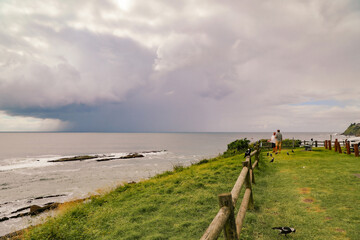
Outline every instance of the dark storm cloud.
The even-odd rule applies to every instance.
[[[40,119],[58,119],[67,124],[52,123],[48,126],[83,131],[266,131],[281,127],[288,131],[336,131],[346,127],[349,122],[359,121],[360,101],[357,97],[360,93],[357,82],[359,74],[360,50],[357,46],[360,41],[360,3],[354,0],[340,1],[232,1],[221,2],[215,1],[131,1],[127,0],[109,1],[55,1],[4,1],[0,3],[0,11],[4,27],[0,32],[0,109],[13,116],[31,116]],[[323,103],[338,102],[333,105]]]

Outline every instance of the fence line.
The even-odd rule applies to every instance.
[[[243,167],[237,180],[233,188],[230,193],[226,193],[218,195],[220,208],[217,214],[201,238],[201,240],[214,240],[218,238],[222,231],[223,231],[226,240],[236,240],[239,238],[247,209],[254,209],[254,201],[252,188],[252,184],[255,183],[255,179],[253,169],[259,165],[259,157],[261,149],[259,143],[256,148],[250,155],[246,157],[246,161],[242,162]],[[246,187],[245,191],[238,213],[235,219],[235,214],[234,210],[240,194],[241,190],[244,185]],[[251,157],[255,157],[254,163],[251,162]]]
[[[334,147],[334,151],[340,153],[342,153],[343,151],[340,142],[336,138],[335,141],[325,140],[324,142],[325,149],[332,150],[332,146]],[[343,147],[345,147],[344,152],[349,155],[352,153],[352,149],[354,153],[355,158],[356,157],[359,157],[359,145],[355,143],[351,149],[350,142],[345,140],[346,141],[342,141],[343,143]]]
[[[330,150],[334,149],[335,151],[336,152],[343,153],[343,152],[349,155],[353,152],[355,156],[355,157],[359,157],[359,145],[354,143],[353,147],[350,146],[350,142],[346,140],[342,140],[340,141],[337,139],[334,140],[329,140],[317,141],[319,140],[312,141],[313,146],[316,147],[323,147]],[[306,140],[302,140],[304,141],[301,141],[301,146],[311,145],[311,141]],[[263,148],[270,149],[271,147],[271,143],[263,142]],[[289,145],[288,145],[282,146],[285,147],[293,147]]]

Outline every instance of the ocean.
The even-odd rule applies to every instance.
[[[30,225],[39,223],[39,217],[26,217],[5,219],[20,213],[19,209],[34,205],[42,206],[51,202],[63,202],[85,197],[109,190],[121,184],[146,179],[172,168],[177,165],[187,166],[202,159],[217,156],[225,151],[229,143],[237,139],[247,138],[252,141],[270,138],[271,132],[258,132],[256,133],[0,133],[0,236],[23,228]],[[330,133],[283,133],[283,138],[307,140],[311,138],[318,140],[330,139]],[[94,158],[81,161],[56,162],[57,159],[88,155],[95,157]],[[140,158],[121,159],[119,158],[135,152],[144,155]],[[110,158],[110,161],[96,161]]]

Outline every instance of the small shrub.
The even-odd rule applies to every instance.
[[[226,157],[230,157],[241,153],[248,149],[249,147],[250,140],[247,139],[247,138],[243,138],[245,139],[236,140],[232,142],[229,144],[228,145],[227,151],[224,152],[223,156]]]
[[[184,170],[184,166],[180,165],[181,164],[177,164],[173,166],[173,170],[176,172],[179,172]]]
[[[207,159],[203,159],[201,160],[197,163],[195,164],[198,165],[204,164],[209,162],[209,160]]]
[[[293,146],[293,139],[284,139],[282,142],[282,148],[292,148]],[[265,148],[271,148],[271,143],[268,142],[268,139],[261,139],[260,141],[262,142],[262,146]],[[294,140],[294,147],[297,148],[295,147],[300,147],[302,141],[298,139]]]

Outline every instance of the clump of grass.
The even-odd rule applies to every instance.
[[[179,172],[184,170],[186,168],[184,166],[180,164],[177,164],[173,166],[173,171],[175,172]]]
[[[209,160],[207,159],[204,159],[200,160],[200,161],[195,164],[198,165],[204,164],[209,162]]]

